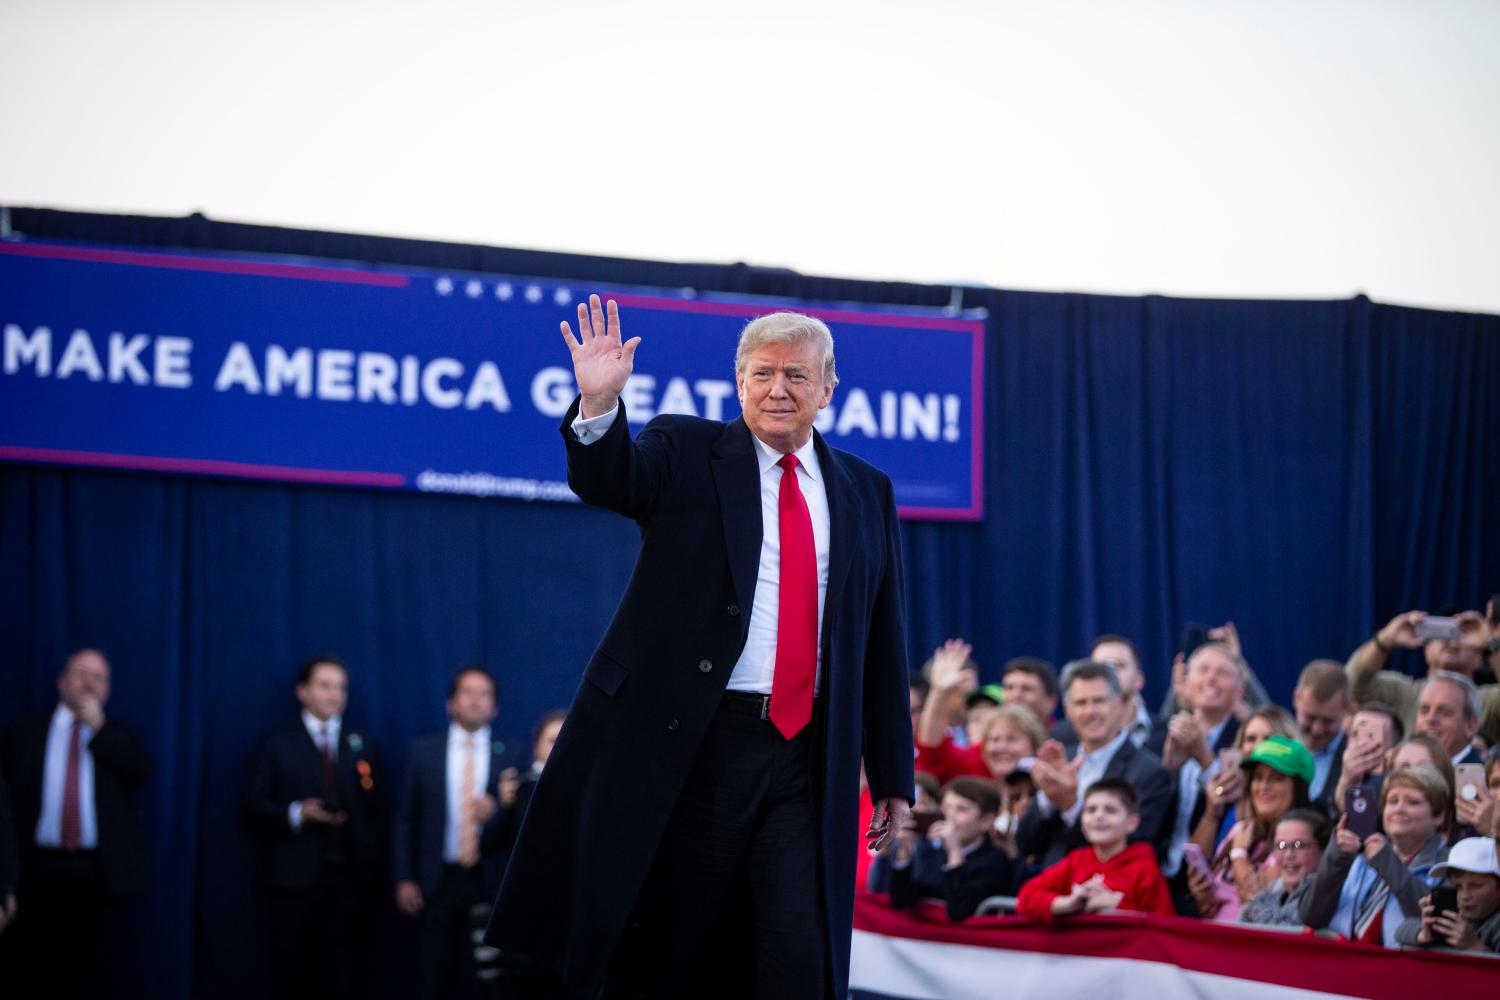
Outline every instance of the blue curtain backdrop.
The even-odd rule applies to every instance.
[[[1391,615],[1411,607],[1474,606],[1500,587],[1500,454],[1500,317],[1416,310],[1369,303],[1178,300],[963,289],[962,305],[987,308],[985,522],[974,525],[915,523],[905,526],[912,665],[947,635],[970,637],[989,680],[1007,657],[1032,652],[1062,663],[1101,631],[1125,631],[1142,647],[1153,702],[1162,695],[1177,633],[1184,621],[1237,622],[1251,663],[1283,702],[1300,667],[1313,656],[1343,657]],[[457,664],[483,662],[502,679],[501,731],[519,744],[539,712],[566,703],[625,582],[637,546],[634,526],[612,515],[571,506],[0,465],[0,720],[53,705],[55,675],[67,650],[86,643],[106,649],[116,668],[111,713],[142,726],[159,770],[144,795],[156,880],[120,948],[131,973],[118,996],[259,996],[263,986],[259,861],[237,804],[248,753],[261,733],[293,716],[293,665],[310,651],[335,650],[352,664],[349,724],[382,742],[391,789],[409,738],[441,727],[444,686]],[[949,305],[950,288],[814,278],[779,270],[596,258],[176,220],[12,210],[12,228],[32,236],[146,246],[238,250],[849,302]],[[409,992],[412,960],[398,921],[388,914],[378,958],[390,996]]]

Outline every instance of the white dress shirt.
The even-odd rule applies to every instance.
[[[463,804],[463,782],[466,748],[472,747],[474,754],[473,795],[483,796],[488,783],[491,742],[491,731],[488,725],[472,733],[453,721],[448,730],[445,774],[446,800],[443,858],[446,863],[457,864],[459,859],[459,828]]]
[[[66,705],[59,703],[52,716],[45,749],[41,810],[34,834],[37,847],[60,848],[63,800],[67,772],[67,762],[72,729],[76,716]],[[94,734],[92,727],[80,722],[79,731],[80,750],[78,775],[79,788],[80,848],[95,849],[98,845],[97,819],[95,805],[94,761],[88,745]]]
[[[1216,755],[1206,769],[1196,759],[1190,757],[1182,763],[1177,774],[1178,788],[1178,803],[1166,861],[1162,868],[1164,875],[1169,878],[1174,877],[1181,868],[1184,849],[1191,835],[1191,819],[1203,782],[1215,776],[1221,767]],[[1232,719],[1233,715],[1227,716],[1205,734],[1205,740],[1211,751],[1216,747],[1226,727]]]
[[[757,577],[746,643],[728,681],[726,690],[765,694],[772,692],[779,611],[780,556],[779,491],[783,470],[778,464],[783,454],[752,435],[758,462],[763,534]],[[812,437],[796,452],[798,485],[807,505],[813,530],[818,580],[818,659],[816,685],[821,678],[823,617],[828,579],[831,526],[826,485]],[[576,417],[570,427],[581,444],[590,444],[602,437],[613,423],[619,411],[618,403],[610,412],[591,418]]]
[[[301,720],[315,746],[321,753],[326,749],[330,757],[336,764],[339,756],[341,725],[341,716],[333,716],[325,723],[305,710],[301,714]],[[294,832],[300,832],[302,825],[302,801],[293,801],[288,808],[288,817],[289,825]],[[325,748],[325,726],[327,731]]]

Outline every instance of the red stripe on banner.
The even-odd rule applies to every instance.
[[[0,446],[0,460],[53,464],[93,466],[121,469],[265,479],[329,485],[399,487],[405,486],[406,478],[400,474],[354,471],[322,470],[211,460],[129,455]]]
[[[1500,961],[1457,954],[1394,950],[1315,937],[1183,918],[1132,913],[1075,916],[1054,924],[1038,924],[1021,917],[980,917],[956,925],[948,922],[940,905],[924,904],[918,912],[895,911],[879,896],[861,892],[855,900],[854,927],[884,936],[995,949],[1000,964],[1005,950],[1085,957],[1109,957],[1170,964],[1187,970],[1309,990],[1368,997],[1393,996],[1393,990],[1429,990],[1436,982],[1457,995],[1492,996],[1500,982]]]
[[[407,275],[394,273],[208,257],[23,243],[0,242],[0,253],[16,256],[206,272],[399,288],[407,287],[411,281]]]

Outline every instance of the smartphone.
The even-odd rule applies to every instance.
[[[1473,801],[1479,798],[1485,786],[1485,770],[1484,765],[1471,763],[1455,765],[1455,783],[1456,793],[1458,797],[1467,801]]]
[[[1210,641],[1208,634],[1211,627],[1200,623],[1189,622],[1183,626],[1180,641],[1180,651],[1185,658],[1189,657],[1200,647]]]
[[[1191,869],[1197,872],[1206,879],[1212,879],[1212,871],[1202,850],[1197,844],[1190,842],[1184,845],[1183,854],[1183,862]]]
[[[925,839],[932,825],[943,817],[941,811],[935,810],[915,810],[910,813],[913,828],[918,836]]]
[[[1461,635],[1460,629],[1455,619],[1451,617],[1430,616],[1415,624],[1414,631],[1417,638],[1423,640],[1432,640],[1455,641],[1459,640]]]
[[[1244,756],[1243,751],[1236,747],[1230,747],[1219,750],[1218,757],[1220,764],[1220,773],[1231,773],[1240,766]]]
[[[1361,785],[1354,785],[1347,790],[1345,798],[1345,827],[1363,841],[1378,831],[1378,821],[1377,798],[1371,790]]]
[[[1456,887],[1449,885],[1441,885],[1434,888],[1431,892],[1431,902],[1437,914],[1458,912],[1457,894]]]

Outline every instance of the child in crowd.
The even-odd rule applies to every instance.
[[[1139,825],[1139,797],[1133,785],[1119,778],[1104,777],[1091,785],[1085,795],[1080,825],[1088,846],[1076,849],[1021,887],[1017,907],[1020,913],[1035,920],[1048,921],[1071,914],[1112,909],[1125,909],[1167,914],[1175,912],[1169,891],[1150,843],[1126,844]]]
[[[1456,909],[1438,906],[1436,891],[1422,898],[1420,915],[1403,920],[1395,935],[1400,944],[1430,947],[1445,947],[1462,950],[1500,952],[1500,861],[1495,840],[1488,837],[1470,837],[1454,845],[1446,862],[1434,865],[1430,873],[1435,877],[1447,876],[1448,883],[1455,891]]]
[[[924,839],[914,829],[903,831],[891,856],[889,880],[892,905],[897,908],[912,907],[922,898],[943,899],[950,920],[957,921],[972,916],[982,901],[991,896],[1012,894],[1015,890],[1015,863],[991,839],[990,833],[1001,807],[1000,792],[994,783],[971,775],[954,778],[943,790],[941,801],[942,819],[933,823]]]

